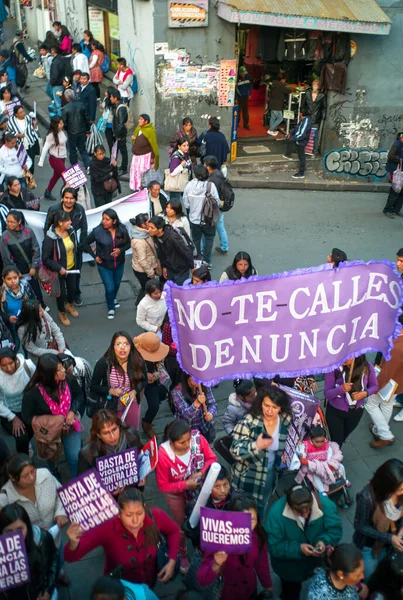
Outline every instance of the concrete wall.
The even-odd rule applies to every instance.
[[[154,92],[154,23],[153,19],[154,1],[130,0],[118,0],[118,7],[121,55],[127,59],[129,65],[137,75],[139,90],[132,102],[131,107],[136,119],[136,115],[143,113],[149,114],[154,122],[155,113]]]
[[[201,65],[214,63],[218,64],[221,59],[234,59],[235,39],[235,26],[223,20],[217,16],[215,6],[217,0],[209,0],[209,23],[207,27],[173,28],[168,28],[168,2],[155,2],[154,29],[155,42],[168,42],[169,50],[173,51],[178,48],[184,48],[191,56],[191,64]],[[172,135],[185,116],[190,116],[193,120],[197,130],[201,132],[207,128],[207,118],[214,115],[220,117],[222,131],[229,141],[231,129],[232,108],[218,107],[218,101],[217,96],[206,96],[194,94],[187,96],[171,98],[164,97],[161,81],[165,67],[161,64],[162,56],[155,56],[156,86],[155,95],[156,113],[157,117],[155,123],[159,139],[166,142]]]
[[[378,3],[393,21],[389,36],[365,35],[352,35],[352,39],[357,43],[357,53],[348,65],[347,89],[345,95],[328,92],[328,113],[322,146],[324,151],[345,147],[354,148],[368,148],[372,150],[388,149],[396,137],[396,133],[403,130],[403,63],[402,59],[403,45],[402,31],[403,25],[403,0],[396,2],[392,0],[378,0]]]

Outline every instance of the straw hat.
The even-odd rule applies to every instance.
[[[147,361],[156,363],[165,359],[169,351],[169,346],[161,342],[157,334],[152,332],[145,332],[134,338],[133,341],[136,348],[143,358]]]

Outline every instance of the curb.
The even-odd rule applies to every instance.
[[[238,174],[233,177],[230,171],[228,176],[234,188],[249,189],[284,189],[304,191],[312,190],[317,191],[356,192],[366,192],[388,193],[390,189],[390,185],[381,183],[356,183],[344,181],[309,181],[308,178],[302,181],[266,179],[249,179],[241,177]]]

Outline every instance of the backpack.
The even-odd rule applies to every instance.
[[[108,55],[104,54],[102,63],[101,63],[100,67],[103,73],[108,73],[108,72],[110,69],[110,65],[111,63],[110,58]]]
[[[233,207],[235,199],[235,195],[231,184],[227,177],[225,178],[221,185],[221,193],[222,197],[220,198],[222,202],[221,211],[226,212],[230,210]]]
[[[183,227],[175,227],[174,229],[179,232],[186,246],[191,250],[193,255],[197,254],[196,253],[196,248],[193,242],[186,231]]]
[[[136,94],[138,91],[138,81],[136,76],[133,72],[133,82],[131,86],[131,87],[133,94]]]
[[[172,227],[173,232],[173,236],[176,237],[177,242],[181,242],[180,243],[185,245],[186,249],[189,253],[189,255],[193,259],[194,252],[193,249],[195,248],[192,241],[191,241],[189,237],[183,229],[183,228],[175,228]],[[179,231],[179,229],[183,230],[183,232]]]
[[[207,131],[205,131],[202,135],[202,137],[199,149],[199,157],[203,158],[204,157],[206,156],[207,152],[207,144],[205,138]]]
[[[220,209],[215,198],[211,195],[211,182],[207,182],[207,186],[205,198],[202,209],[200,217],[200,225],[206,225],[211,227],[215,226],[220,216]]]

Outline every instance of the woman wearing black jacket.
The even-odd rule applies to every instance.
[[[48,415],[63,415],[65,419],[65,425],[61,440],[67,462],[73,477],[77,476],[78,455],[81,448],[81,426],[79,420],[79,408],[83,400],[82,390],[74,378],[66,379],[66,371],[59,355],[45,354],[39,358],[36,370],[25,390],[22,405],[22,420],[31,427],[33,417]]]
[[[3,195],[1,201],[8,209],[29,210],[40,210],[40,202],[29,189],[22,189],[20,181],[17,177],[12,176],[7,179],[7,189]]]
[[[115,313],[115,309],[120,307],[116,298],[124,271],[125,253],[130,247],[130,238],[126,227],[121,223],[115,210],[111,209],[106,209],[102,214],[102,221],[84,240],[82,244],[83,250],[91,255],[95,260],[97,264],[99,273],[105,288],[105,295],[108,312],[108,319],[114,319]],[[96,251],[94,252],[91,246],[95,241],[96,245]]]
[[[178,285],[182,285],[190,275],[190,269],[194,268],[193,248],[190,247],[178,231],[174,229],[171,225],[167,225],[163,217],[157,216],[149,220],[148,225],[148,232],[154,239],[155,246],[163,271],[164,278],[172,281]]]
[[[91,160],[90,165],[91,190],[93,195],[95,206],[99,207],[112,201],[113,193],[117,189],[120,194],[121,189],[118,177],[117,164],[116,159],[111,162],[110,158],[105,156],[105,148],[101,145],[97,145],[94,150],[94,154]],[[111,181],[115,188],[114,191],[108,191],[104,184]]]
[[[49,600],[54,592],[58,566],[58,554],[51,534],[46,530],[32,524],[26,510],[16,502],[4,507],[0,512],[0,535],[17,531],[21,531],[24,537],[30,575],[30,582],[17,587],[0,593],[0,599],[5,600]]]
[[[44,266],[50,271],[58,274],[60,286],[60,295],[56,299],[58,310],[58,316],[62,324],[69,327],[71,323],[67,316],[65,310],[75,319],[79,314],[74,305],[74,301],[76,296],[77,280],[77,274],[68,272],[77,270],[78,262],[78,253],[77,234],[72,225],[70,214],[62,210],[54,213],[53,223],[49,230],[47,231],[43,241],[42,252],[42,258]]]

